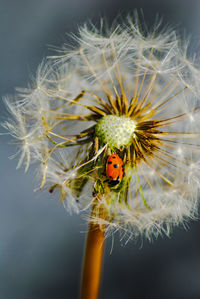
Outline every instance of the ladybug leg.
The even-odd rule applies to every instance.
[[[109,182],[109,179],[107,179],[102,182],[106,183],[104,182]]]

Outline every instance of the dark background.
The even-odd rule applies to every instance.
[[[46,192],[33,192],[36,182],[33,168],[25,175],[22,169],[15,171],[17,161],[8,159],[16,150],[9,144],[10,136],[5,135],[0,137],[0,242],[0,299],[74,299],[78,298],[80,274],[86,227],[81,217],[76,215],[70,216],[59,202],[51,199],[50,195]],[[106,16],[110,23],[119,13],[124,15],[134,9],[142,7],[147,25],[152,24],[157,13],[163,16],[164,24],[171,24],[180,29],[180,33],[191,36],[191,52],[195,51],[199,52],[200,46],[200,0],[153,1],[85,0],[0,0],[0,91],[2,96],[15,93],[14,87],[26,87],[42,58],[53,53],[49,45],[59,46],[68,39],[66,33],[77,33],[77,26],[82,24],[90,18],[96,24],[101,16]],[[108,238],[105,254],[103,279],[100,299],[155,299],[159,298],[182,299],[200,299],[200,222],[190,222],[187,230],[180,228],[175,229],[170,239],[163,237],[152,243],[145,241],[136,243],[130,242],[125,246],[121,245],[117,234],[114,239],[114,245],[112,250],[112,238]],[[7,114],[1,100],[0,106],[1,121],[6,118]]]

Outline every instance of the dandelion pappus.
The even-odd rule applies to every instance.
[[[124,173],[123,168],[123,162],[121,158],[116,154],[113,154],[109,156],[106,163],[106,172],[107,180],[109,184],[111,187],[115,186],[121,182]]]

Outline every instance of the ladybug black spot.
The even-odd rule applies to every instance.
[[[116,157],[114,156],[112,156],[112,159],[116,159]]]
[[[119,166],[119,164],[114,164],[114,166],[113,164],[114,168],[118,168]]]
[[[112,162],[110,161],[108,161],[108,164],[112,164]]]

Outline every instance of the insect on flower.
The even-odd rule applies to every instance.
[[[140,235],[149,238],[164,233],[169,234],[172,226],[183,222],[187,219],[195,217],[197,211],[200,181],[200,125],[199,121],[200,75],[199,67],[189,60],[186,47],[180,47],[180,42],[175,31],[166,29],[159,32],[158,23],[152,32],[143,32],[138,20],[128,18],[126,24],[100,31],[93,26],[90,30],[86,25],[79,29],[79,36],[74,38],[78,44],[74,50],[62,49],[62,55],[54,56],[39,67],[34,86],[29,90],[21,90],[15,100],[9,99],[6,102],[13,118],[3,124],[18,141],[20,158],[19,166],[24,162],[27,170],[31,161],[38,163],[38,174],[41,181],[40,187],[49,186],[49,191],[59,190],[62,200],[70,211],[86,211],[90,206],[94,206],[93,215],[88,221],[105,225],[107,231],[120,230],[134,237]],[[115,158],[118,163],[112,162]]]
[[[121,158],[116,154],[113,154],[108,157],[106,165],[106,175],[108,179],[109,185],[111,186],[115,186],[121,182],[123,175],[123,162]]]

